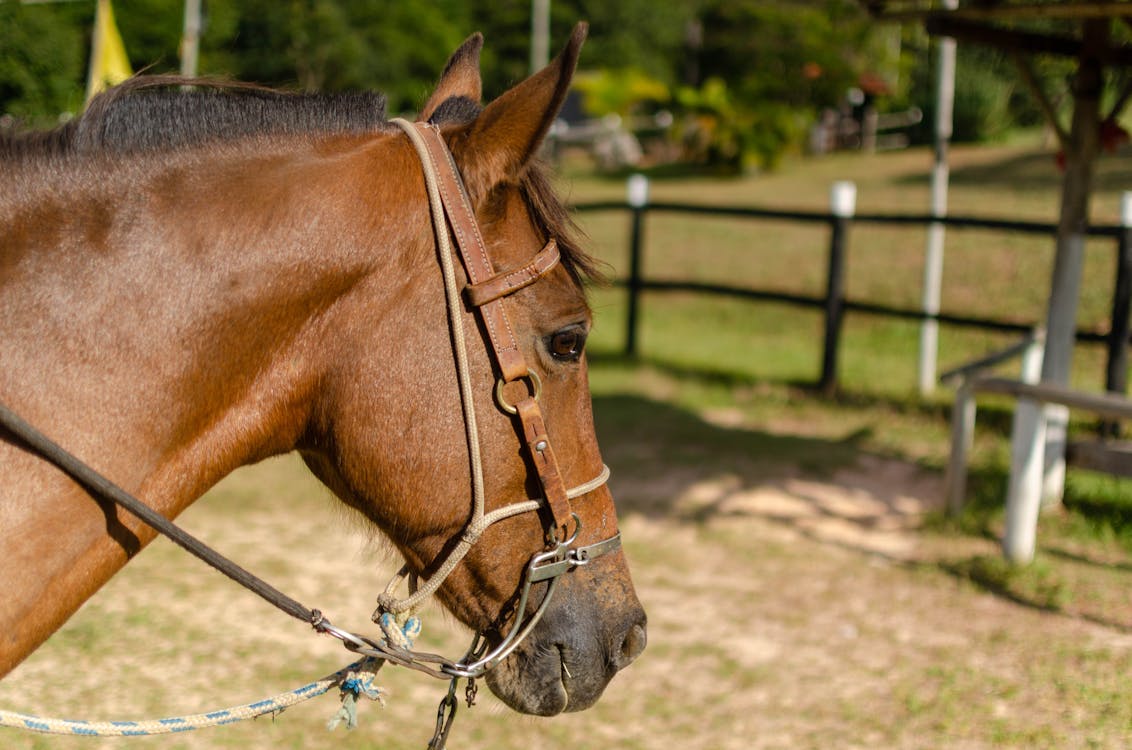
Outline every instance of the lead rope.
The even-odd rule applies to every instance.
[[[341,691],[342,706],[328,724],[328,729],[334,729],[340,721],[345,720],[347,728],[353,729],[357,725],[356,704],[359,697],[367,697],[384,705],[384,691],[374,685],[374,679],[383,664],[382,660],[367,657],[353,663],[334,673],[290,691],[249,703],[210,712],[151,720],[95,722],[34,716],[0,709],[0,726],[30,730],[48,734],[99,737],[122,736],[143,736],[183,732],[239,722],[269,714],[275,715],[290,707],[322,695],[337,686]]]
[[[366,657],[320,679],[286,692],[245,704],[202,713],[150,720],[96,722],[35,716],[0,709],[0,726],[34,731],[47,734],[100,737],[123,736],[144,736],[184,732],[239,722],[270,714],[274,716],[293,706],[323,695],[335,687],[339,688],[341,705],[335,714],[327,723],[327,730],[333,730],[343,721],[348,730],[357,727],[357,703],[362,698],[373,700],[385,707],[385,692],[375,684],[377,674],[386,662],[382,658]],[[415,638],[420,632],[420,620],[410,617],[404,626],[395,626],[389,621],[382,623],[383,632],[388,642],[405,649],[411,649]]]

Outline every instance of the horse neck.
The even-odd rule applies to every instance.
[[[360,296],[370,301],[364,311],[380,317],[384,291],[371,273],[409,240],[394,229],[407,218],[396,206],[382,212],[373,149],[324,146],[321,154],[252,153],[223,163],[172,159],[167,169],[127,166],[101,174],[98,185],[75,177],[0,195],[0,363],[0,399],[96,469],[167,516],[174,516],[220,478],[238,466],[293,448],[306,428],[319,384],[335,366],[333,349],[345,307],[355,319]],[[10,572],[0,603],[0,675],[17,664],[154,535],[132,516],[95,502],[44,461],[0,439],[0,474],[13,479],[0,488],[0,555]]]
[[[25,255],[23,275],[4,278],[3,323],[13,334],[8,343],[18,361],[14,374],[3,374],[1,395],[22,407],[65,445],[125,487],[139,491],[165,512],[176,513],[232,468],[292,449],[305,427],[314,390],[326,365],[325,330],[336,304],[368,276],[379,250],[370,233],[379,217],[358,215],[359,195],[374,178],[361,171],[374,157],[346,142],[316,154],[308,147],[289,154],[277,148],[218,159],[173,159],[163,168],[133,166],[104,177],[97,193],[84,186],[67,206],[37,210],[39,224],[55,227],[52,249]],[[105,197],[133,182],[119,201]]]

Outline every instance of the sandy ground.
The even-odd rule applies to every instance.
[[[625,469],[613,476],[626,543],[639,593],[650,615],[650,646],[638,662],[616,678],[599,704],[587,712],[547,720],[515,716],[489,697],[458,718],[450,747],[705,748],[859,748],[1122,747],[1132,743],[1132,713],[1124,704],[1121,688],[1132,666],[1132,635],[1126,630],[1022,606],[980,590],[934,565],[949,542],[922,534],[919,524],[941,495],[940,477],[903,462],[863,455],[854,465],[817,479],[787,468],[756,482],[747,474],[684,467]],[[333,644],[270,609],[166,543],[156,543],[90,602],[58,635],[0,684],[0,708],[95,719],[163,716],[215,708],[286,690],[333,670],[350,660]],[[319,606],[346,627],[363,627],[377,588],[392,567],[356,522],[341,512],[292,460],[283,459],[240,472],[181,518],[185,526],[310,606]],[[328,696],[289,710],[279,717],[185,735],[125,740],[50,738],[0,728],[0,748],[193,748],[424,748],[444,685],[415,674],[388,670],[389,707],[365,709],[359,730],[329,734],[323,726],[337,704]],[[435,610],[426,614],[425,649],[461,652],[467,635]]]

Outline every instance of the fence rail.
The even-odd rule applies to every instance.
[[[1046,236],[1055,239],[1058,225],[1051,223],[953,215],[936,217],[929,214],[854,213],[852,209],[836,212],[776,210],[758,207],[712,206],[667,202],[647,202],[647,186],[630,184],[630,201],[582,202],[571,207],[578,212],[626,211],[630,213],[628,276],[614,280],[613,284],[626,287],[629,293],[624,352],[631,357],[638,354],[640,296],[646,292],[693,292],[824,309],[825,321],[822,370],[817,385],[829,393],[837,388],[837,356],[844,313],[848,312],[1006,332],[1028,333],[1034,324],[1007,320],[943,312],[938,313],[846,298],[844,272],[851,228],[858,224],[925,226],[936,224],[959,229],[975,229]],[[643,272],[643,223],[649,214],[675,214],[823,224],[829,227],[825,293],[820,296],[799,294],[736,285],[646,278]],[[1127,368],[1126,346],[1129,341],[1129,313],[1132,308],[1132,227],[1117,225],[1095,225],[1084,230],[1086,236],[1112,238],[1115,246],[1115,284],[1108,332],[1082,329],[1076,330],[1077,341],[1107,344],[1106,390],[1123,392]]]

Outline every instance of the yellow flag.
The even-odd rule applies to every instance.
[[[92,47],[87,86],[87,101],[100,92],[125,80],[133,74],[121,36],[116,25],[110,0],[98,0],[92,39]]]

